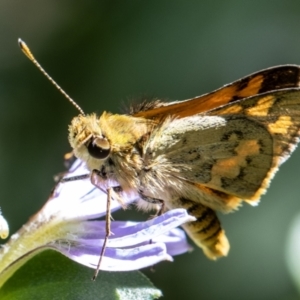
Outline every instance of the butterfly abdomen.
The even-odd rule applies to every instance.
[[[192,240],[200,247],[202,248],[204,252],[207,257],[214,260],[222,256],[226,256],[229,250],[230,246],[224,231],[221,227],[220,221],[219,221],[215,211],[201,204],[195,202],[188,199],[183,198],[179,198],[180,206],[186,209],[189,214],[196,217],[196,221],[188,223],[183,226]]]

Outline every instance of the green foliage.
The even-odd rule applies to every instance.
[[[0,299],[5,300],[29,300],[37,299],[41,300],[46,299],[66,299],[70,300],[75,299],[103,299],[107,300],[120,299],[120,300],[127,299],[157,299],[162,295],[160,291],[154,287],[150,281],[144,275],[139,272],[108,272],[100,271],[96,281],[91,280],[94,271],[71,261],[55,251],[49,250],[37,255],[18,270],[5,284],[0,291]]]

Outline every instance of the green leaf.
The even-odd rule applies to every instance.
[[[78,264],[68,259],[55,251],[47,250],[37,255],[21,267],[3,286],[0,291],[0,299],[5,300],[30,300],[37,299],[41,300],[45,299],[49,300],[62,299],[82,299],[86,300],[93,299],[103,299],[107,300],[114,299],[135,299],[157,299],[162,295],[161,291],[155,288],[148,278],[139,272],[108,272],[100,271],[95,283],[91,279],[95,270],[93,270]]]

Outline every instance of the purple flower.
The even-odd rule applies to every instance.
[[[79,263],[92,268],[96,268],[105,236],[105,221],[99,221],[94,219],[105,216],[106,210],[107,194],[91,184],[90,179],[86,179],[58,184],[53,193],[40,211],[26,224],[0,249],[0,287],[7,278],[6,272],[13,263],[21,258],[25,262],[36,253],[44,249],[53,249]],[[180,229],[176,228],[186,222],[194,221],[194,217],[188,215],[184,209],[175,209],[153,219],[144,222],[118,221],[111,222],[111,230],[113,234],[109,237],[100,268],[101,270],[119,271],[137,270],[157,263],[163,260],[172,260],[172,256],[183,253],[191,249],[186,240],[184,232]],[[65,177],[74,176],[88,173],[84,163],[77,160]],[[132,192],[123,196],[126,206],[138,199],[137,195]],[[114,211],[122,207],[117,201],[111,201],[111,210]]]

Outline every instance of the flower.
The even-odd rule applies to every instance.
[[[98,263],[106,232],[105,222],[94,219],[105,216],[106,212],[107,194],[91,184],[89,178],[82,180],[72,181],[58,184],[49,199],[38,213],[29,220],[16,234],[12,235],[10,239],[0,250],[0,286],[12,275],[17,264],[22,265],[34,255],[43,250],[52,249],[60,252],[69,258],[79,263],[92,268],[96,268]],[[111,231],[113,235],[109,236],[100,267],[101,270],[122,271],[137,270],[157,263],[163,260],[171,261],[173,256],[190,250],[183,231],[177,227],[186,222],[194,221],[194,217],[188,215],[184,209],[175,209],[153,219],[144,222],[118,221],[111,222]],[[66,176],[77,176],[88,173],[84,163],[77,159]],[[137,200],[137,195],[133,193],[124,195],[124,201],[127,205]],[[121,207],[117,201],[111,201],[111,211],[115,211]]]

